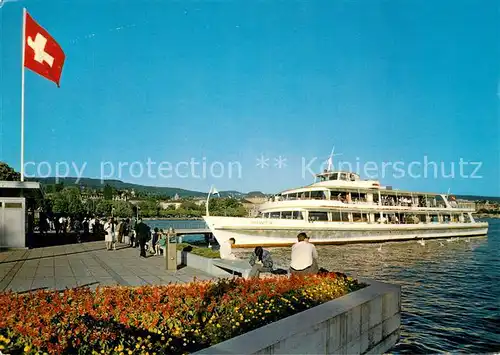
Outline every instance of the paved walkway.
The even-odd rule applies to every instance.
[[[119,245],[116,251],[106,251],[103,241],[41,248],[28,250],[16,250],[0,252],[0,292],[10,290],[17,292],[40,289],[55,289],[59,290],[87,285],[93,288],[105,285],[113,285],[136,286],[149,284],[162,285],[172,282],[190,282],[195,277],[201,280],[211,279],[213,277],[201,271],[186,267],[179,269],[175,272],[165,270],[165,260],[163,256],[156,256],[152,255],[145,259],[139,257],[139,249],[123,245]]]

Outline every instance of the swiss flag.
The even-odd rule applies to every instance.
[[[60,80],[65,59],[65,54],[60,46],[44,28],[43,28],[26,12],[24,35],[24,66],[27,68],[52,81],[59,87]]]

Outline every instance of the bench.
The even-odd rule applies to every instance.
[[[249,264],[247,260],[233,260],[217,259],[212,260],[212,265],[231,273],[232,275],[239,274],[244,278],[248,278],[252,268],[250,264]]]

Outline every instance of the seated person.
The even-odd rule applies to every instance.
[[[164,234],[163,229],[160,229],[159,234],[159,238],[156,244],[156,249],[155,247],[156,253],[156,255],[160,255],[161,254],[160,251],[161,249],[165,250],[166,248],[167,241],[167,237],[165,233]]]
[[[318,262],[317,264],[318,255],[315,246],[309,242],[308,236],[304,233],[299,233],[297,237],[299,241],[292,246],[290,269],[292,274],[300,275],[317,274],[319,270],[318,269]]]
[[[261,272],[273,272],[273,261],[271,255],[269,251],[263,249],[263,248],[259,246],[255,248],[255,249],[250,258],[249,262],[252,267],[249,277],[254,277],[258,278]]]
[[[219,251],[220,253],[220,257],[221,259],[230,260],[237,260],[237,257],[233,254],[232,249],[232,245],[236,244],[235,243],[235,239],[233,238],[228,238],[230,239],[226,241],[222,243],[221,243]]]

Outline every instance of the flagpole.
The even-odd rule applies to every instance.
[[[22,61],[21,65],[22,69],[21,92],[21,166],[20,170],[21,174],[20,178],[22,183],[24,180],[24,123],[25,89],[25,70],[24,66],[25,60],[25,45],[26,39],[25,41],[26,15],[26,8],[23,8],[23,13],[22,44]]]
[[[210,195],[212,191],[212,187],[211,187],[207,197],[206,206],[206,216],[209,216],[209,201]]]

